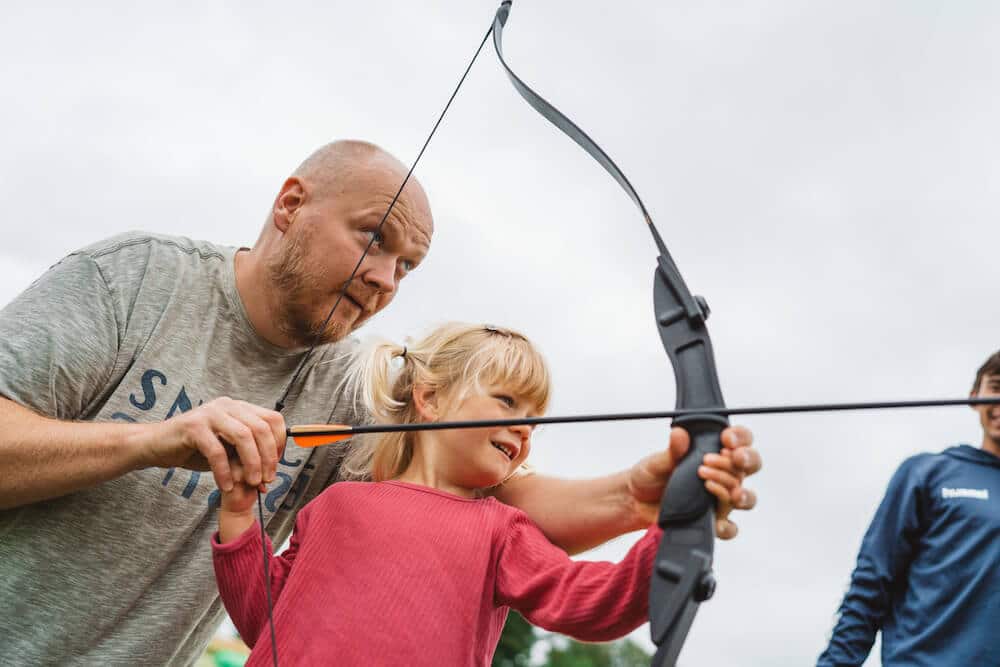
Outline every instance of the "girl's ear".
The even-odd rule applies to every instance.
[[[412,392],[415,409],[418,415],[425,421],[436,421],[438,418],[438,396],[434,389],[425,384],[415,384]]]

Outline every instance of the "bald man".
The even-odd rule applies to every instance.
[[[285,440],[285,423],[360,423],[367,417],[336,389],[354,331],[393,299],[403,278],[422,262],[429,249],[434,223],[425,193],[412,179],[379,233],[375,230],[407,171],[401,162],[369,143],[349,141],[324,146],[304,162],[281,186],[257,243],[249,250],[139,232],[113,237],[67,256],[0,312],[0,604],[0,653],[12,664],[190,664],[200,653],[223,616],[214,581],[209,548],[220,491],[240,479],[264,484],[265,528],[276,545],[289,535],[297,510],[338,478],[343,446],[303,451]],[[673,430],[670,450],[651,456],[628,471],[590,481],[562,481],[522,474],[497,495],[525,510],[556,543],[575,551],[649,524],[674,461],[687,445],[685,433]],[[753,507],[755,497],[738,482],[761,466],[746,429],[734,428],[723,434],[731,473],[715,471],[707,486],[737,481],[728,502],[721,503],[717,530],[722,538],[736,534],[728,510]],[[327,327],[322,323],[369,241],[376,239]],[[291,385],[282,415],[271,410],[313,341],[321,342]]]

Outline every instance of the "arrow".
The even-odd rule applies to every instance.
[[[431,422],[427,423],[361,425],[357,426],[334,424],[303,425],[290,427],[286,432],[298,446],[308,448],[326,445],[346,440],[355,435],[374,433],[405,432],[510,426],[597,422],[602,421],[625,421],[667,419],[705,415],[731,416],[737,415],[801,413],[955,406],[1000,405],[1000,398],[970,398],[959,399],[937,399],[881,402],[862,402],[743,407],[728,407],[664,411],[517,418],[511,419]]]

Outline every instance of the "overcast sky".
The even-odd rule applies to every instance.
[[[998,345],[997,250],[1000,245],[1000,128],[1000,5],[994,2],[834,1],[580,3],[516,1],[505,35],[507,59],[523,78],[589,132],[619,164],[640,192],[693,292],[706,295],[722,387],[730,405],[964,396],[978,366]],[[279,184],[306,154],[332,138],[373,140],[410,163],[493,16],[493,1],[370,2],[204,3],[15,3],[5,8],[0,33],[0,198],[6,231],[0,250],[0,303],[6,303],[47,267],[77,247],[125,230],[142,229],[244,246],[253,243]],[[431,197],[437,228],[430,259],[405,282],[400,298],[366,330],[400,339],[446,319],[494,322],[522,329],[546,351],[556,378],[552,414],[670,409],[675,381],[651,319],[654,248],[636,208],[597,164],[524,103],[505,79],[491,49],[485,50],[416,172]],[[894,469],[907,456],[981,438],[973,412],[954,409],[748,418],[767,466],[753,481],[760,506],[740,521],[741,537],[717,547],[718,594],[698,613],[681,665],[805,665],[823,649],[864,531]],[[536,436],[533,462],[547,473],[580,478],[622,469],[665,443],[665,423],[549,427]],[[618,559],[633,540],[628,536],[593,555]]]

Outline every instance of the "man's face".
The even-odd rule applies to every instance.
[[[982,405],[973,407],[979,414],[984,433],[984,444],[991,442],[994,448],[1000,448],[1000,405]],[[988,374],[983,377],[977,390],[973,395],[983,398],[1000,398],[1000,374]]]
[[[283,237],[281,250],[269,266],[272,281],[280,292],[283,333],[303,345],[317,341],[324,343],[340,340],[390,303],[404,277],[418,266],[429,250],[433,226],[429,208],[419,186],[408,188],[395,204],[326,327],[320,332],[323,323],[373,236],[392,199],[402,177],[390,172],[356,176],[334,192],[323,193],[304,184],[304,198],[289,211],[290,224]]]

